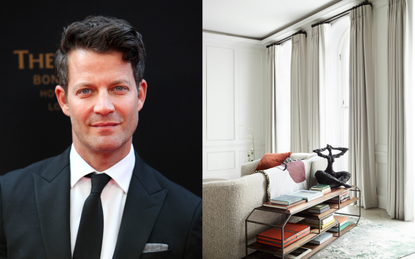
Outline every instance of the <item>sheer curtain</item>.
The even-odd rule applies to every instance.
[[[297,34],[292,37],[291,71],[291,138],[291,152],[310,152],[308,140],[308,110],[307,103],[308,95],[306,87],[307,83],[306,58],[306,34]]]
[[[351,182],[362,190],[362,201],[364,208],[377,207],[376,181],[375,162],[375,154],[374,150],[375,146],[375,127],[374,86],[374,79],[372,59],[372,7],[369,5],[364,5],[354,9],[350,13],[351,24],[350,31],[350,85],[349,89],[350,93],[349,132],[349,171],[352,175]]]
[[[266,131],[265,148],[265,152],[271,153],[280,152],[287,152],[291,150],[290,147],[290,75],[291,53],[291,41],[288,41],[281,45],[276,45],[272,46],[267,49],[267,105],[268,109]]]
[[[411,74],[411,71],[404,71],[408,67],[408,63],[405,64],[405,56],[412,56],[406,47],[410,46],[407,40],[413,38],[405,32],[407,25],[406,0],[389,0],[388,25],[388,160],[387,203],[387,212],[393,218],[401,219],[406,221],[413,220],[413,195],[412,191],[413,183],[410,178],[414,168],[409,169],[407,166],[412,166],[406,161],[412,157],[407,155],[405,145],[412,146],[414,143],[408,143],[407,136],[413,134],[413,131],[407,131],[405,119],[408,119],[408,126],[411,127],[410,123],[413,119],[406,115],[412,111],[404,109],[408,100],[410,102],[414,100],[404,98],[411,85],[405,77],[406,74]]]
[[[328,125],[326,112],[330,110],[327,104],[327,88],[330,84],[328,75],[329,65],[329,40],[330,24],[322,24],[312,28],[309,49],[310,53],[309,72],[310,72],[309,97],[308,101],[309,107],[308,111],[309,125],[309,133],[310,151],[324,146],[328,143],[326,136],[328,133],[329,123]]]

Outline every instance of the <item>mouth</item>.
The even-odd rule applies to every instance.
[[[111,128],[116,126],[120,124],[119,123],[113,122],[98,122],[100,123],[95,123],[91,125],[92,127],[99,128]]]

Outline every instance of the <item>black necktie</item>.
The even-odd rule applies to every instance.
[[[103,213],[100,195],[104,187],[109,181],[112,178],[104,173],[100,174],[91,174],[91,192],[84,204],[76,241],[73,258],[76,259],[99,259],[100,257],[102,243],[103,231],[104,226]]]

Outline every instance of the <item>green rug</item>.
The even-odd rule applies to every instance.
[[[408,235],[406,232],[362,218],[361,218],[357,226],[352,229],[333,242],[324,249],[310,258],[313,259],[353,259],[357,258],[374,259],[387,259],[400,258],[415,252],[415,236]]]

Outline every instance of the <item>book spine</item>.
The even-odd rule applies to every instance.
[[[282,247],[280,241],[276,239],[271,239],[257,235],[257,242],[260,243],[269,245],[274,246],[280,248]],[[284,247],[288,246],[289,245],[299,239],[310,233],[310,229],[308,228],[309,229],[304,229],[309,231],[304,232],[304,230],[292,236],[284,241]]]
[[[346,221],[348,222],[340,226],[340,231],[344,230],[344,229],[350,225],[350,221]],[[327,231],[332,232],[338,232],[338,227],[334,227],[332,228],[331,228]]]
[[[320,229],[323,229],[335,222],[334,218],[333,220],[323,225],[324,224],[321,224]],[[312,227],[317,228],[319,227],[318,224],[311,223],[305,222],[305,224],[310,225]]]
[[[306,218],[306,222],[309,223],[315,224],[318,225],[320,221],[321,225],[325,225],[334,220],[334,217],[332,215],[320,220],[316,219]]]
[[[326,201],[325,202],[325,203],[336,204],[339,202],[339,201],[338,199],[331,199]],[[350,197],[346,197],[348,198],[345,198],[341,200],[340,201],[340,203],[343,203],[350,199]]]
[[[318,188],[312,187],[310,190],[318,191],[331,190],[331,188],[330,187],[326,188]]]
[[[316,210],[309,209],[308,212],[316,214],[320,214],[329,210],[331,208],[326,208],[328,209]]]

